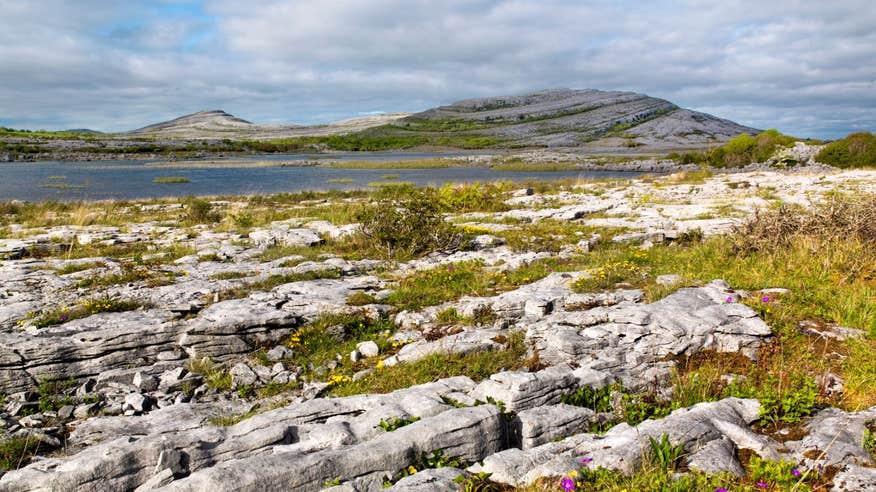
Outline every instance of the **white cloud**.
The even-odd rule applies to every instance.
[[[464,98],[560,87],[635,90],[748,124],[812,136],[836,136],[854,130],[876,127],[876,28],[876,11],[869,2],[848,0],[817,4],[802,1],[658,2],[475,0],[296,0],[206,1],[201,15],[164,14],[162,5],[185,6],[191,2],[116,2],[92,0],[73,2],[20,2],[0,0],[0,125],[49,127],[90,126],[100,129],[128,129],[202,108],[223,108],[249,120],[271,122],[313,122],[371,111],[418,110]]]

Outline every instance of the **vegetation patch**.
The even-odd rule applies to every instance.
[[[731,139],[721,146],[709,151],[680,154],[676,153],[669,154],[667,158],[675,160],[681,164],[694,164],[707,165],[720,168],[737,167],[742,167],[752,163],[767,161],[780,149],[792,146],[799,139],[782,134],[773,128],[762,132],[755,136],[744,134],[739,135]]]
[[[435,191],[429,188],[420,190],[403,187],[391,187],[376,201],[361,208],[356,215],[357,222],[361,223],[360,235],[382,258],[405,259],[421,256],[434,251],[449,251],[459,247],[462,239],[451,224],[445,221],[440,209]]]
[[[506,348],[497,351],[447,355],[433,354],[414,362],[376,369],[369,375],[356,381],[350,381],[334,386],[331,390],[331,394],[338,396],[369,393],[385,393],[453,376],[464,375],[478,381],[503,370],[514,370],[522,367],[525,361],[526,351],[523,333],[515,332],[508,336]]]
[[[190,179],[186,177],[176,176],[168,176],[164,177],[157,177],[153,179],[153,183],[162,184],[181,184],[190,183]]]
[[[820,151],[816,158],[818,162],[839,168],[849,168],[876,167],[876,136],[868,132],[860,132],[851,134],[844,138],[827,144],[825,148]]]
[[[387,302],[395,306],[400,310],[418,310],[424,307],[435,305],[467,295],[488,295],[492,293],[498,279],[496,274],[486,271],[481,262],[463,262],[444,265],[429,270],[419,271],[400,280],[398,286],[388,297]]]
[[[430,159],[419,159],[395,161],[341,161],[331,162],[323,165],[328,167],[346,169],[384,169],[388,170],[417,169],[436,169],[462,166],[462,162],[450,159],[438,158],[432,158]]]
[[[142,304],[132,301],[117,300],[108,296],[86,299],[73,306],[66,306],[39,313],[33,313],[30,318],[19,321],[20,325],[29,322],[37,328],[42,328],[50,326],[57,325],[76,319],[84,318],[99,313],[132,311],[143,307]]]
[[[27,437],[18,437],[4,440],[0,440],[0,477],[8,471],[18,469],[28,464],[33,456],[48,451],[50,447],[35,438]]]

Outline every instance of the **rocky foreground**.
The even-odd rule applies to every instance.
[[[610,244],[643,248],[724,234],[774,199],[809,206],[812,200],[840,189],[876,193],[876,172],[808,174],[746,173],[690,181],[674,177],[625,183],[589,182],[562,192],[519,190],[506,197],[507,211],[454,214],[448,219],[477,235],[466,249],[399,263],[372,258],[348,259],[319,250],[326,241],[337,244],[357,233],[357,227],[303,216],[252,227],[246,233],[153,221],[125,225],[8,226],[0,250],[0,392],[6,396],[0,419],[2,438],[38,443],[47,454],[0,477],[0,491],[51,490],[382,490],[457,490],[457,477],[488,473],[492,483],[518,487],[551,482],[583,466],[636,474],[648,460],[649,437],[683,447],[686,471],[745,476],[743,457],[792,462],[801,470],[829,471],[832,490],[876,490],[876,463],[864,443],[868,427],[876,422],[876,407],[855,412],[823,407],[788,435],[767,434],[759,424],[762,403],[751,398],[727,398],[700,403],[633,425],[618,422],[621,393],[671,398],[680,361],[708,353],[733,354],[752,363],[775,336],[750,299],[754,296],[719,279],[689,286],[678,274],[652,278],[667,294],[651,303],[643,290],[622,283],[610,289],[581,289],[598,271],[558,271],[481,296],[467,296],[413,309],[399,309],[392,298],[405,279],[477,265],[490,275],[509,274],[539,262],[576,258]],[[522,342],[525,361],[477,381],[459,374],[381,394],[344,394],[341,389],[406,365],[482,353],[503,354]],[[303,331],[333,313],[392,328],[357,340],[344,322],[326,327],[339,351],[320,361],[296,359]],[[571,224],[614,231],[611,235],[581,234],[555,248],[526,250],[507,244],[503,232],[538,223]],[[829,325],[819,335],[836,341],[865,336],[860,330]],[[175,213],[182,204],[130,204],[145,212]],[[605,394],[607,405],[579,405],[572,395]],[[135,259],[110,252],[133,244],[143,251]],[[80,247],[108,254],[71,259]],[[238,203],[216,202],[213,208],[234,210]],[[265,256],[283,248],[303,254]]]

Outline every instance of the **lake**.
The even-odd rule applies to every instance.
[[[499,171],[478,167],[462,167],[431,169],[341,169],[317,166],[305,167],[267,167],[167,168],[146,166],[150,161],[122,161],[69,162],[63,161],[0,163],[0,200],[23,200],[30,201],[51,200],[68,201],[218,195],[242,195],[334,189],[361,189],[373,182],[387,182],[386,175],[397,175],[394,181],[411,182],[419,186],[443,184],[447,182],[465,182],[507,180],[516,181],[606,177],[634,177],[643,173],[602,171],[566,171],[548,172],[526,171]],[[290,161],[324,159],[342,160],[399,161],[443,157],[455,157],[475,154],[471,153],[351,153],[347,154],[313,154],[246,156],[234,160],[271,161]],[[154,178],[167,176],[187,178],[189,183],[171,184],[153,183]]]

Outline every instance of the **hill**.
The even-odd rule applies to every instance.
[[[553,89],[522,95],[469,99],[417,113],[392,124],[387,130],[395,135],[450,134],[489,137],[500,141],[502,146],[593,147],[646,147],[650,148],[696,146],[726,141],[742,133],[757,134],[759,130],[707,114],[682,108],[668,101],[637,93],[593,90]]]

